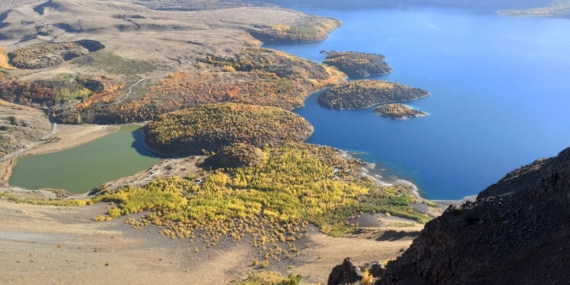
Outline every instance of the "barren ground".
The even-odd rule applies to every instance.
[[[184,240],[174,240],[158,234],[158,229],[152,226],[144,230],[136,230],[123,223],[124,219],[107,222],[95,222],[90,219],[97,214],[104,212],[106,205],[102,204],[80,208],[38,206],[15,204],[0,200],[0,215],[2,219],[0,226],[0,284],[227,284],[232,280],[246,276],[248,271],[252,269],[251,262],[256,257],[247,243],[243,242],[237,246],[232,242],[221,243],[215,248],[206,249],[202,244],[191,244]],[[397,236],[388,238],[393,228],[367,228],[364,232],[348,238],[333,238],[317,233],[311,234],[310,248],[301,251],[301,255],[293,261],[273,262],[268,269],[304,275],[304,284],[326,282],[331,268],[349,256],[356,256],[363,261],[392,259],[399,255],[402,248],[408,248],[421,225],[408,228],[396,228],[403,233]],[[194,252],[197,245],[201,253]]]

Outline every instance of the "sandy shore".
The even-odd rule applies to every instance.
[[[60,138],[49,142],[39,144],[21,155],[5,161],[0,162],[0,185],[6,187],[13,168],[17,159],[23,156],[34,155],[57,152],[79,146],[120,130],[121,126],[115,125],[91,125],[86,124],[82,125],[57,125],[57,130],[50,138]]]

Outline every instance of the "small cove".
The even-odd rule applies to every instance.
[[[10,185],[33,189],[45,188],[64,189],[72,193],[84,193],[106,182],[129,176],[146,169],[160,161],[161,158],[147,150],[143,142],[143,134],[138,125],[123,126],[119,131],[77,147],[53,153],[23,157],[18,160],[9,181]]]

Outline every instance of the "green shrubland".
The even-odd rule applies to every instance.
[[[264,158],[255,166],[205,172],[203,182],[177,177],[158,179],[143,187],[124,187],[113,192],[105,191],[94,200],[100,202],[114,202],[117,206],[108,210],[108,215],[114,218],[144,211],[149,211],[144,217],[138,220],[130,218],[125,221],[137,228],[143,228],[151,224],[161,227],[162,233],[173,238],[187,238],[193,242],[201,240],[207,247],[214,246],[222,239],[229,239],[237,242],[248,235],[252,245],[260,249],[258,253],[266,259],[293,258],[299,254],[294,241],[302,241],[307,235],[307,225],[314,224],[324,233],[339,233],[351,230],[346,218],[357,212],[387,212],[424,223],[428,218],[412,210],[410,205],[415,199],[404,186],[390,187],[380,187],[366,177],[361,177],[361,163],[356,160],[340,157],[338,151],[329,147],[304,144],[286,144],[263,148]],[[278,244],[288,244],[284,248]]]

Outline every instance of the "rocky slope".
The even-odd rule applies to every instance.
[[[468,202],[460,206],[451,207],[440,217],[429,222],[410,248],[401,257],[387,265],[386,271],[375,285],[410,284],[567,284],[570,277],[567,267],[570,262],[570,247],[568,243],[570,236],[570,147],[554,158],[538,160],[531,164],[513,171],[498,182],[480,193],[475,202]]]
[[[47,116],[41,111],[26,107],[16,105],[0,100],[0,158],[15,151],[17,151],[29,144],[40,139],[50,133],[51,129],[51,125]]]

